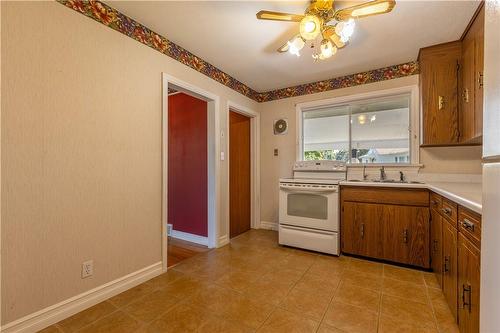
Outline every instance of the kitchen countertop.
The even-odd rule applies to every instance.
[[[455,202],[460,205],[480,214],[482,213],[482,183],[458,182],[438,182],[416,183],[384,183],[369,181],[342,181],[339,185],[350,186],[360,186],[385,187],[408,188],[424,188],[432,191]]]

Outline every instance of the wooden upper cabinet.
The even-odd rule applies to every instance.
[[[483,84],[484,43],[484,6],[482,3],[462,40],[462,46],[460,78],[460,118],[460,141],[464,143],[480,143],[482,139]]]
[[[484,41],[484,1],[482,1],[468,27],[460,40],[423,48],[419,51],[420,76],[419,80],[422,112],[422,137],[421,142],[422,146],[478,145],[482,143],[483,83]]]
[[[447,43],[433,46],[421,49],[419,54],[420,74],[419,80],[422,112],[422,145],[426,146],[440,146],[458,144],[459,140],[458,89],[458,70],[461,54],[461,41]]]
[[[480,250],[462,234],[459,232],[458,247],[458,318],[460,333],[479,333],[479,317],[480,295]]]

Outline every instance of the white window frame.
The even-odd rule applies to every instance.
[[[358,166],[393,165],[404,166],[419,165],[420,124],[419,90],[417,85],[410,85],[396,88],[381,90],[358,94],[338,97],[296,104],[296,121],[297,125],[296,150],[296,160],[299,161],[303,159],[303,113],[311,109],[331,106],[349,103],[362,100],[393,96],[395,95],[410,94],[410,106],[409,119],[410,159],[409,163],[364,163],[348,164],[352,166]]]

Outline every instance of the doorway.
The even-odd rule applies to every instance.
[[[171,88],[168,97],[168,192],[176,195],[168,195],[168,224],[169,228],[168,259],[168,267],[197,254],[207,248],[208,242],[208,118],[208,102],[183,92]]]
[[[164,73],[162,73],[162,183],[162,223],[161,227],[162,249],[162,270],[166,271],[169,265],[169,253],[182,252],[179,257],[184,257],[193,253],[199,253],[199,245],[205,249],[217,247],[221,242],[221,236],[217,227],[217,222],[219,218],[220,186],[216,183],[220,176],[220,163],[219,159],[220,141],[218,134],[220,132],[219,97],[211,93]],[[188,104],[193,103],[186,114],[182,114],[180,119],[176,119],[170,113],[170,106],[185,105],[185,100],[189,100]],[[174,227],[175,221],[179,216],[190,220],[182,227]],[[202,221],[204,226],[200,229],[193,228],[193,220]],[[171,241],[170,235],[174,235],[183,242]],[[196,126],[192,126],[192,115],[196,118]],[[176,154],[185,160],[182,163],[176,159]],[[196,210],[188,202],[196,202]],[[186,195],[187,190],[191,191],[192,198]],[[181,135],[181,141],[175,139],[176,135]],[[189,219],[191,212],[195,215],[194,219]],[[185,241],[192,242],[186,245]],[[176,173],[182,175],[176,177]],[[191,127],[191,131],[186,130]],[[186,142],[179,144],[183,140]]]
[[[230,239],[251,229],[251,184],[252,180],[251,171],[251,118],[245,115],[230,110],[229,115],[229,190],[230,235]]]

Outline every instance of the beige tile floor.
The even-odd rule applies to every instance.
[[[252,230],[232,240],[230,245],[195,256],[171,268],[168,272],[58,323],[42,331],[47,332],[219,332],[382,332],[454,332],[458,331],[442,293],[437,287],[435,277],[430,273],[346,257],[334,257],[278,246],[277,233],[272,231]]]

